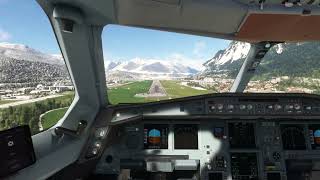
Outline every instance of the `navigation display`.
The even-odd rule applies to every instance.
[[[169,130],[168,125],[158,124],[145,124],[144,127],[144,148],[147,149],[168,149],[168,134]]]
[[[303,126],[299,125],[281,125],[281,132],[283,148],[285,150],[305,150],[306,148],[305,133]]]
[[[238,122],[234,123],[230,123],[228,124],[229,132],[229,137],[230,147],[233,148],[255,148],[256,146],[255,142],[255,138],[254,123],[247,123],[241,122]]]
[[[174,130],[174,148],[177,149],[198,149],[198,125],[192,124],[183,124],[179,125],[175,125]]]
[[[317,150],[319,150],[320,148],[320,124],[312,124],[314,125],[309,125],[309,130],[310,142],[312,149]]]
[[[232,179],[237,180],[258,180],[258,170],[257,157],[255,153],[231,153],[231,167]]]

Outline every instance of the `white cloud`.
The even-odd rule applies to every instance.
[[[204,68],[203,63],[201,58],[191,58],[187,57],[182,54],[178,53],[173,53],[166,58],[167,61],[176,62],[178,63],[187,65],[195,68],[199,70],[202,70]]]
[[[103,50],[103,53],[104,61],[114,61],[115,59],[115,58],[111,52],[107,50]]]
[[[0,41],[6,41],[10,39],[11,39],[12,35],[11,37],[11,34],[5,31],[0,28]]]
[[[203,51],[207,48],[207,46],[206,42],[202,41],[199,41],[195,43],[194,46],[193,50],[193,54],[197,56],[201,56]]]

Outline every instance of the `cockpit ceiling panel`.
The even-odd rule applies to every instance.
[[[112,1],[100,0],[37,0],[45,10],[47,14],[53,13],[51,7],[67,5],[67,7],[71,6],[75,9],[79,9],[84,16],[84,22],[91,25],[104,26],[110,24],[115,24],[140,27],[168,31],[199,35],[235,40],[251,42],[272,41],[286,41],[290,42],[309,41],[316,41],[320,40],[320,34],[318,30],[320,26],[320,0],[116,0]]]
[[[320,15],[312,15],[308,16],[288,14],[249,14],[236,35],[236,39],[241,40],[253,42],[264,41],[277,41],[281,42],[286,41],[291,41],[295,42],[300,41],[316,41],[320,40],[320,35],[319,31],[320,25]]]
[[[244,4],[259,4],[260,2],[264,2],[264,4],[284,4],[285,2],[297,4],[304,5],[317,5],[319,4],[319,0],[234,0],[240,2]]]
[[[168,31],[174,30],[182,32],[187,32],[215,34],[234,34],[245,17],[247,13],[248,9],[246,6],[231,0],[210,0],[182,1],[178,4],[167,4],[168,0],[116,0],[117,12],[117,20],[119,24],[137,26],[154,28],[155,29],[170,30]]]

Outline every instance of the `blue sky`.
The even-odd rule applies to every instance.
[[[195,60],[203,62],[213,56],[217,51],[226,47],[229,43],[229,41],[197,36],[150,30],[137,28],[109,25],[104,28],[102,37],[105,60],[119,61],[128,60],[135,58],[171,60],[172,59],[193,61]],[[0,42],[6,42],[24,44],[46,53],[55,54],[60,53],[57,43],[48,20],[46,16],[35,0],[0,0]]]

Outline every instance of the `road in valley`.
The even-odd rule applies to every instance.
[[[43,97],[32,99],[27,100],[17,101],[10,103],[8,103],[0,105],[0,109],[10,108],[8,107],[12,106],[16,106],[25,104],[32,103],[39,101],[42,101],[50,98],[54,98],[59,97],[64,95],[60,95],[56,94],[57,95],[51,95]]]

